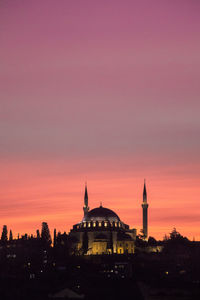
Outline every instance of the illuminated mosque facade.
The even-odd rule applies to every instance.
[[[134,253],[136,236],[137,233],[135,228],[130,229],[128,225],[121,221],[119,217],[115,212],[110,209],[103,207],[101,203],[99,207],[90,210],[88,203],[88,197],[87,184],[85,187],[84,204],[83,209],[84,215],[82,221],[74,225],[70,232],[70,237],[74,239],[77,253],[81,253],[82,250],[85,250],[84,254],[89,255],[112,254],[112,253],[121,254],[126,254],[124,253],[132,254]],[[143,236],[146,241],[148,234],[148,209],[147,198],[146,185],[144,181],[143,200],[142,204],[143,218]]]

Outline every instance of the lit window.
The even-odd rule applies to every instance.
[[[84,223],[84,227],[86,227],[86,223]]]
[[[116,221],[115,224],[116,228],[118,225],[118,223]]]
[[[99,227],[101,227],[102,223],[100,221],[99,223]]]
[[[105,227],[107,227],[108,223],[106,221],[105,223]]]
[[[88,223],[88,227],[91,227],[91,223],[89,221]]]
[[[96,222],[93,222],[93,227],[97,226],[96,225]]]

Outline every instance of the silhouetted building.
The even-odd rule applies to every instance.
[[[99,207],[90,210],[88,204],[88,196],[87,185],[85,185],[84,206],[83,205],[84,216],[82,221],[74,225],[69,235],[74,238],[74,246],[77,250],[77,254],[85,254],[90,255],[115,253],[119,254],[130,253],[134,253],[136,236],[136,228],[130,229],[128,225],[121,221],[119,217],[115,212],[110,209],[103,207],[101,203]],[[148,234],[147,225],[147,209],[148,207],[146,193],[146,186],[144,183],[143,202],[142,206],[143,210],[143,230],[146,239]]]

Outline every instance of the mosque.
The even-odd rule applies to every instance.
[[[83,253],[89,255],[112,254],[112,253],[121,254],[127,253],[129,254],[134,253],[136,236],[136,229],[134,228],[130,229],[128,225],[121,221],[119,217],[115,212],[110,209],[103,207],[101,203],[99,207],[90,210],[88,203],[88,196],[87,185],[85,185],[84,205],[83,208],[84,215],[82,221],[74,225],[69,234],[71,238],[75,240],[75,246],[78,252],[76,253]],[[143,218],[143,236],[146,241],[148,234],[148,209],[147,198],[146,185],[144,181],[143,200],[142,204]]]

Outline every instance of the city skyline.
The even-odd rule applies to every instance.
[[[68,232],[74,223],[81,221],[83,214],[84,181],[88,182],[89,208],[97,207],[102,200],[103,205],[116,211],[122,220],[139,231],[142,227],[142,198],[144,177],[146,178],[149,209],[149,235],[161,239],[175,227],[183,235],[191,239],[200,240],[200,185],[200,160],[199,156],[200,144],[199,136],[200,128],[199,112],[200,47],[199,33],[200,27],[199,13],[200,5],[197,1],[147,1],[127,1],[126,5],[120,1],[58,1],[49,0],[16,2],[9,0],[0,3],[0,37],[1,41],[0,60],[0,88],[1,92],[0,119],[0,170],[0,226],[6,225],[13,230],[13,234],[35,233],[43,221],[48,222],[50,228]]]

